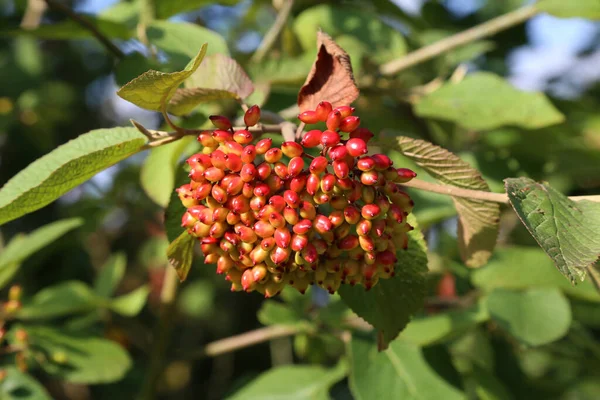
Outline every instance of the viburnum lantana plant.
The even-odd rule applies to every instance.
[[[181,222],[189,234],[199,239],[206,264],[217,264],[217,273],[226,275],[233,291],[257,291],[268,297],[276,295],[288,283],[304,294],[309,285],[316,284],[333,294],[343,284],[361,284],[368,290],[380,280],[393,277],[395,273],[396,251],[408,248],[407,232],[413,229],[406,219],[413,206],[412,199],[398,187],[417,175],[407,168],[394,168],[389,157],[383,154],[368,155],[367,143],[374,135],[367,129],[360,126],[360,117],[353,115],[355,108],[346,105],[333,108],[330,102],[321,101],[315,109],[301,113],[298,118],[305,124],[326,123],[326,130],[313,129],[305,133],[301,141],[286,141],[279,147],[274,146],[271,138],[257,140],[247,129],[259,122],[260,110],[256,105],[249,108],[244,115],[246,129],[234,130],[230,121],[224,116],[210,116],[211,120],[217,129],[200,133],[197,140],[203,145],[203,152],[188,158],[191,182],[176,189],[186,210]],[[315,157],[306,150],[321,148]]]

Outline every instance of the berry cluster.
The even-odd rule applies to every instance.
[[[412,228],[405,220],[412,208],[413,200],[396,184],[406,182],[417,175],[411,170],[392,167],[392,161],[384,154],[367,155],[367,143],[373,135],[368,129],[359,128],[360,118],[353,115],[354,108],[347,106],[333,108],[329,102],[321,102],[315,110],[301,113],[298,119],[307,124],[325,122],[326,130],[308,130],[300,143],[288,141],[275,148],[271,139],[255,140],[248,128],[258,123],[261,110],[256,106],[249,108],[244,117],[246,129],[233,130],[230,120],[221,116],[212,116],[211,120],[217,129],[200,133],[198,139],[204,147],[203,152],[188,158],[191,182],[178,189],[179,197],[187,210],[182,219],[182,226],[199,239],[206,264],[217,264],[217,273],[226,275],[234,290],[257,291],[268,297],[277,295],[287,283],[303,293],[310,284],[317,284],[333,294],[342,283],[353,285],[361,284],[368,290],[381,279],[393,277],[396,251],[407,247],[407,234]]]

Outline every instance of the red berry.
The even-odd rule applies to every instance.
[[[349,155],[355,157],[363,155],[367,153],[367,146],[363,139],[353,138],[352,139],[347,140],[346,145]]]
[[[342,115],[339,110],[335,109],[328,115],[326,122],[327,129],[331,131],[336,131],[339,127],[342,119]]]
[[[314,174],[320,174],[326,170],[328,163],[327,159],[322,156],[320,156],[313,159],[309,167],[310,172]]]
[[[232,125],[230,121],[227,117],[223,116],[215,115],[210,115],[209,118],[213,125],[217,128],[222,130],[226,130],[231,129]]]
[[[315,110],[316,115],[318,120],[322,122],[326,121],[329,114],[332,110],[332,106],[331,103],[325,101],[321,101],[317,106]]]
[[[260,155],[264,154],[271,148],[272,144],[272,139],[268,138],[258,141],[255,147],[256,151],[256,153]]]
[[[335,145],[339,143],[340,141],[340,135],[336,132],[332,130],[327,130],[322,133],[321,138],[321,144],[326,147],[330,147]]]
[[[348,116],[341,121],[340,126],[340,130],[344,132],[351,132],[358,128],[358,127],[360,123],[360,118],[357,116]]]
[[[256,125],[260,119],[260,115],[261,115],[260,109],[258,105],[253,105],[245,112],[244,117],[244,122],[247,127],[250,127]]]
[[[339,111],[342,118],[345,118],[351,115],[355,110],[355,108],[350,106],[339,106],[334,109],[334,111]]]
[[[289,141],[282,143],[281,149],[284,155],[291,158],[296,157],[302,155],[303,151],[303,147],[298,143],[290,141]]]
[[[302,146],[306,148],[312,148],[318,146],[321,142],[322,131],[318,130],[311,130],[307,132],[306,132],[304,136],[301,141]]]
[[[298,119],[306,124],[314,124],[318,122],[319,122],[319,120],[316,112],[314,111],[305,111],[298,115]]]
[[[367,143],[374,135],[369,129],[365,128],[358,128],[356,129],[350,133],[349,137],[352,138],[358,138],[362,139]]]
[[[347,149],[345,145],[337,145],[333,147],[332,147],[329,152],[329,156],[333,161],[338,160],[345,158],[348,154],[348,153]]]

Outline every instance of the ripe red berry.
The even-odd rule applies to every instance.
[[[345,118],[351,115],[355,110],[355,108],[350,106],[339,106],[334,109],[334,111],[339,111],[342,118]]]
[[[347,116],[341,121],[340,126],[340,130],[343,132],[351,132],[358,128],[358,127],[360,123],[360,118],[357,116]]]
[[[222,130],[226,130],[231,129],[232,125],[230,121],[227,117],[223,116],[215,115],[210,115],[209,118],[213,125],[217,128]]]
[[[313,159],[309,167],[310,172],[314,174],[320,174],[326,170],[328,164],[328,160],[324,157],[320,156]]]
[[[291,158],[296,157],[302,155],[303,151],[303,146],[298,143],[290,141],[289,141],[282,143],[281,149],[284,155]]]
[[[328,116],[326,122],[327,129],[331,131],[336,131],[339,127],[342,119],[342,115],[340,111],[336,109],[334,109]]]
[[[349,137],[352,138],[358,138],[362,139],[367,143],[374,135],[369,129],[365,128],[358,128],[351,132],[350,133]]]
[[[319,120],[316,112],[314,111],[305,111],[298,115],[298,119],[306,124],[314,124],[318,122],[319,122]]]
[[[326,121],[329,114],[332,110],[332,106],[331,103],[325,101],[321,101],[317,106],[315,110],[316,115],[319,121],[324,122]]]
[[[301,142],[302,146],[306,148],[311,148],[315,147],[319,145],[321,141],[322,131],[318,130],[312,130],[307,132],[306,132]]]
[[[347,140],[346,145],[349,155],[355,157],[363,155],[367,153],[367,146],[363,139],[356,138],[352,138],[352,139]]]
[[[332,130],[327,130],[322,133],[321,138],[321,144],[326,147],[330,147],[335,145],[339,143],[340,141],[340,135],[336,132]]]
[[[261,115],[260,109],[258,105],[254,105],[250,107],[249,107],[247,111],[245,112],[244,117],[244,122],[247,127],[250,127],[256,125],[260,119],[260,115]]]
[[[270,138],[266,138],[266,139],[259,140],[255,146],[256,152],[256,153],[260,155],[264,154],[271,148],[272,144],[272,139]]]

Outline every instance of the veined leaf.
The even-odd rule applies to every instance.
[[[176,269],[178,275],[180,280],[184,281],[189,273],[193,260],[193,251],[196,239],[185,230],[178,238],[171,242],[167,250],[167,256],[172,267]]]
[[[409,233],[409,242],[407,250],[397,251],[396,276],[389,279],[381,279],[371,290],[367,291],[361,286],[342,285],[338,291],[343,301],[360,317],[382,332],[384,346],[395,338],[406,326],[412,316],[423,307],[426,292],[427,254],[427,248],[422,234],[417,228]],[[411,225],[415,225],[414,220],[410,218]]]
[[[53,150],[48,154],[35,161],[8,181],[0,191],[0,224],[4,223],[41,208],[75,187],[89,179],[97,173],[136,153],[142,149],[147,140],[136,128],[116,128],[95,130],[82,135]]]
[[[573,283],[585,279],[586,269],[596,262],[600,256],[600,204],[586,200],[574,202],[545,183],[538,183],[528,178],[510,178],[505,180],[507,194],[512,206],[523,223],[542,248],[554,262],[561,273]]]
[[[181,88],[176,90],[174,95],[169,102],[168,111],[175,115],[184,115],[188,114],[196,108],[200,104],[213,101],[231,99],[235,100],[240,98],[237,94],[226,90],[202,88]]]
[[[469,267],[478,267],[484,265],[489,258],[495,246],[498,232],[499,212],[499,206],[495,203],[472,199],[453,197],[454,204],[457,210],[459,218],[458,230],[457,234],[462,258]],[[473,190],[490,191],[488,184],[484,181],[479,172],[451,152],[425,141],[400,136],[397,140],[402,153],[428,172],[431,176],[444,183],[458,187]]]
[[[459,83],[448,83],[419,100],[415,107],[416,114],[422,117],[443,119],[455,122],[467,128],[475,130],[488,130],[507,125],[513,125],[529,129],[534,129],[556,124],[563,121],[564,117],[548,100],[544,94],[523,92],[516,89],[503,79],[493,74],[485,72],[478,72],[469,75]]]
[[[198,69],[184,83],[184,87],[189,88],[218,89],[233,93],[242,99],[248,97],[254,90],[253,83],[240,65],[233,59],[223,54],[214,54],[206,57]]]
[[[202,61],[207,50],[206,42],[196,56],[187,66],[183,71],[169,73],[165,73],[153,70],[148,71],[133,80],[121,88],[117,93],[122,98],[138,106],[149,110],[158,111],[165,111],[169,101],[181,83],[189,77],[199,66]]]
[[[541,0],[535,5],[540,11],[548,13],[558,17],[567,18],[573,18],[578,17],[590,19],[600,19],[600,2],[597,0],[579,0],[575,1],[553,0]]]
[[[71,230],[83,225],[83,220],[79,218],[72,219],[60,220],[44,226],[26,235],[21,234],[12,239],[0,253],[0,288],[4,287],[13,277],[17,272],[22,262],[27,258],[53,242]]]

